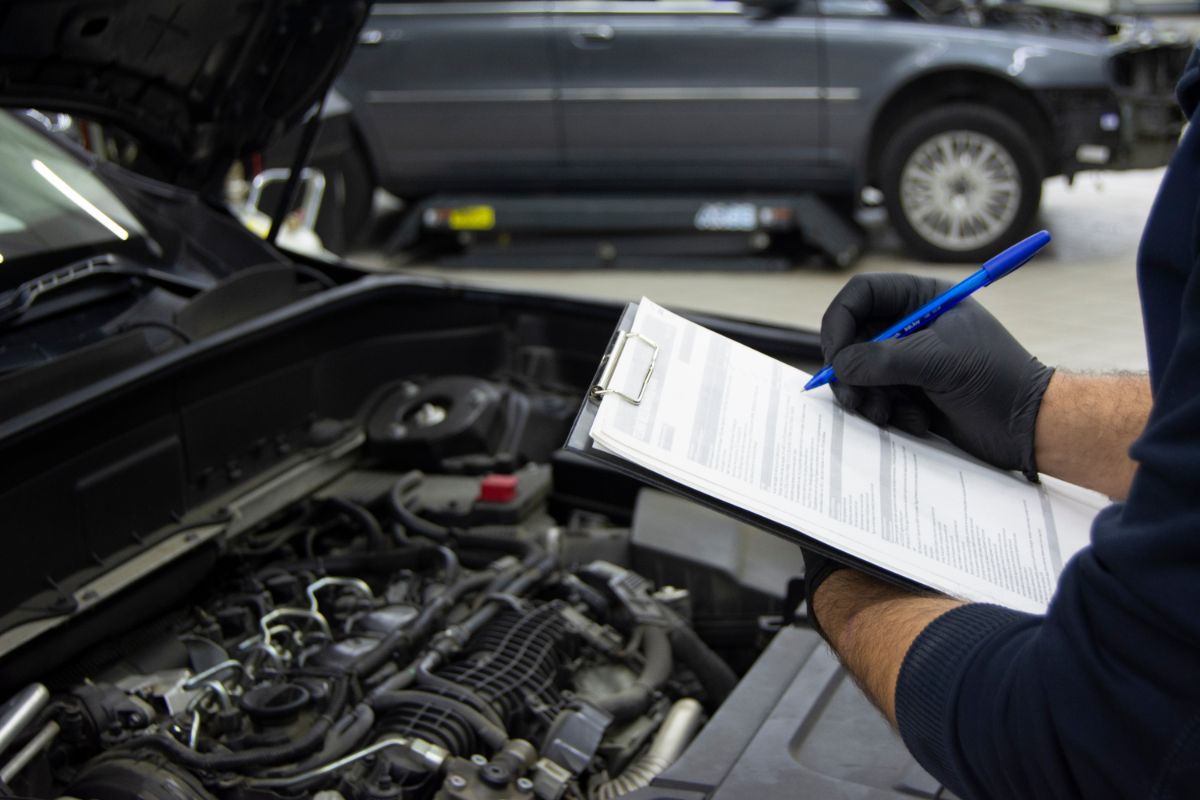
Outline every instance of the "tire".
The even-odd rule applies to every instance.
[[[882,149],[879,173],[882,192],[893,227],[915,253],[934,261],[981,262],[1019,239],[1029,228],[1039,207],[1044,173],[1037,153],[1028,135],[1009,116],[982,105],[957,104],[923,112],[904,123]]]

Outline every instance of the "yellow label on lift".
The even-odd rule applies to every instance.
[[[450,210],[448,217],[448,225],[451,230],[481,231],[494,229],[495,225],[495,212],[492,207],[480,205],[463,207]]]

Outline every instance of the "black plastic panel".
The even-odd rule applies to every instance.
[[[649,787],[630,796],[628,800],[742,800],[760,797],[818,798],[822,800],[899,800],[915,798],[953,800],[953,796],[943,789],[911,758],[899,737],[857,687],[816,633],[799,627],[784,628],[679,760]]]

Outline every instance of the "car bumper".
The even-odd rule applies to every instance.
[[[1110,89],[1084,90],[1057,90],[1044,92],[1041,99],[1048,110],[1058,136],[1057,171],[1068,175],[1087,169],[1125,170],[1155,168],[1168,163],[1177,145],[1186,120],[1174,97],[1174,85],[1190,52],[1190,45],[1157,45],[1138,49],[1128,49],[1115,54],[1109,64],[1114,86]]]
[[[1142,97],[1119,98],[1122,122],[1120,143],[1113,161],[1107,166],[1111,169],[1144,169],[1162,166],[1169,162],[1179,141],[1186,120],[1172,96],[1168,101],[1158,102]]]
[[[1118,168],[1133,169],[1156,167],[1167,164],[1179,141],[1186,119],[1175,98],[1175,85],[1183,71],[1193,48],[1189,41],[1126,46],[1112,56],[1110,67],[1122,120]]]

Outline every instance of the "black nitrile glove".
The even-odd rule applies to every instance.
[[[840,569],[847,568],[844,564],[805,547],[801,546],[801,551],[805,566],[804,578],[805,582],[805,596],[808,620],[811,625],[823,638],[827,638],[817,619],[813,604],[813,599],[817,589],[831,574]]]
[[[971,298],[963,302],[921,330],[904,338],[877,343],[866,341],[950,287],[950,283],[903,274],[872,274],[854,276],[831,303],[822,320],[821,340],[824,359],[833,366],[837,380],[830,386],[841,404],[882,426],[891,425],[918,436],[933,430],[984,461],[1001,468],[1021,471],[1031,480],[1038,479],[1034,454],[1034,430],[1040,403],[1053,372],[1024,349],[992,315]]]

